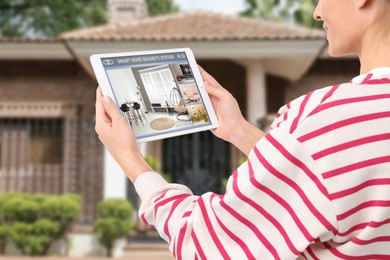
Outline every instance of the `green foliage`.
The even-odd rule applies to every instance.
[[[50,220],[44,219],[40,219],[33,223],[29,223],[17,222],[12,225],[10,234],[13,241],[17,247],[21,250],[22,254],[35,256],[40,255],[47,255],[48,250],[53,240],[59,236],[60,232],[60,224]]]
[[[72,195],[62,195],[64,196],[53,197],[49,197],[42,202],[41,209],[41,216],[49,219],[54,220],[60,223],[65,227],[74,221],[80,213],[80,200]]]
[[[69,228],[77,218],[80,212],[80,197],[76,195],[71,195],[53,196],[41,194],[34,194],[36,195],[17,193],[7,193],[0,196],[0,247],[6,243],[8,238],[12,238],[11,239],[22,254],[31,255],[47,255],[49,249],[52,243],[56,240],[62,238],[66,235]]]
[[[171,176],[167,173],[163,173],[161,167],[161,163],[158,159],[153,156],[149,155],[146,155],[144,158],[145,160],[153,170],[161,174],[164,179],[168,182],[171,182]]]
[[[9,229],[7,225],[1,224],[1,221],[0,223],[0,255],[3,255],[5,252],[5,248],[9,234]]]
[[[173,0],[147,0],[144,2],[146,2],[148,9],[149,14],[150,16],[154,16],[178,12],[179,10],[178,6],[175,5]]]
[[[288,0],[284,1],[278,0],[246,0],[247,8],[241,15],[254,18],[260,18],[279,21],[285,21],[299,24],[308,27],[320,27],[323,25],[313,19],[313,13],[316,6],[317,0],[302,0],[298,1],[294,0]]]
[[[37,0],[0,0],[0,36],[13,37],[26,37],[30,36],[37,37],[55,37],[64,32],[70,31],[75,29],[94,26],[106,23],[106,8],[107,0]],[[175,5],[173,0],[146,0],[150,16],[154,16],[176,12],[180,9]]]
[[[1,29],[0,36],[17,37],[35,36],[48,37],[56,36],[63,32],[69,31],[78,28],[91,26],[105,23],[106,4],[106,0],[69,0],[65,1],[59,0],[13,0],[0,0],[0,27]]]
[[[3,204],[3,214],[5,222],[12,222],[15,220],[23,222],[32,222],[36,220],[38,216],[39,210],[39,205],[33,198],[23,194],[14,194],[14,197],[10,197],[8,201]]]
[[[98,235],[100,243],[106,248],[107,252],[107,256],[111,257],[114,244],[116,240],[124,237],[129,234],[133,227],[133,209],[131,205],[127,200],[123,199],[107,199],[99,203],[98,207],[99,217],[94,224],[94,230]]]
[[[242,164],[248,160],[249,159],[245,156],[241,156],[243,157],[240,157],[237,163],[237,167],[238,167]]]

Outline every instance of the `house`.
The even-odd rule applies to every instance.
[[[1,149],[0,192],[17,191],[54,194],[77,193],[83,197],[82,214],[75,232],[91,232],[90,225],[96,217],[96,204],[105,197],[126,197],[137,207],[137,197],[118,166],[101,145],[94,131],[94,110],[96,83],[89,61],[90,54],[139,50],[187,47],[192,49],[198,62],[235,96],[245,116],[249,121],[266,129],[270,119],[284,103],[314,89],[340,82],[348,81],[358,72],[359,62],[354,56],[340,59],[330,58],[326,53],[326,40],[322,31],[260,20],[253,20],[232,15],[202,11],[185,12],[156,17],[147,17],[146,6],[142,0],[108,1],[109,21],[107,25],[64,33],[59,39],[0,39],[0,145]],[[229,144],[216,138],[209,132],[140,144],[141,153],[160,159],[163,165],[162,171],[169,173],[173,181],[187,183],[197,194],[209,190],[220,192],[221,179],[228,176],[239,160],[242,154]]]

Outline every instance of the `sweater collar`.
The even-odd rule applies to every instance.
[[[362,74],[358,76],[353,78],[351,81],[352,84],[364,84],[372,82],[385,84],[386,83],[390,83],[390,67],[379,67],[381,68],[376,68],[372,70],[365,74]]]

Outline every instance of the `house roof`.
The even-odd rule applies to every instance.
[[[195,10],[197,11],[182,12],[161,16],[153,17],[149,17],[129,23],[105,25],[86,29],[82,29],[62,34],[60,37],[66,40],[89,41],[100,41],[104,40],[113,41],[133,40],[138,41],[198,41],[233,40],[275,40],[302,39],[306,40],[311,39],[324,39],[324,32],[316,29],[310,29],[302,27],[257,19],[246,18],[233,15],[218,13],[207,11]]]

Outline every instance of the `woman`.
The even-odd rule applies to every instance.
[[[121,166],[130,180],[134,182],[138,193],[143,201],[139,213],[144,222],[155,226],[162,237],[169,242],[171,251],[177,259],[295,259],[301,257],[308,259],[390,259],[390,148],[390,33],[390,0],[320,0],[314,14],[315,19],[323,21],[329,43],[329,53],[334,56],[357,53],[361,62],[361,74],[349,82],[317,90],[295,100],[281,108],[269,132],[265,134],[249,123],[242,117],[235,99],[208,74],[202,70],[204,82],[218,116],[220,127],[214,131],[215,135],[233,144],[248,156],[248,161],[238,168],[230,178],[225,196],[209,193],[194,197],[189,189],[181,185],[169,184],[148,166],[137,149],[133,133],[119,113],[115,104],[108,98],[103,98],[98,89],[96,108],[96,130],[101,140]]]

